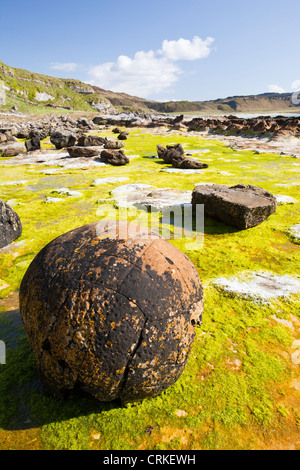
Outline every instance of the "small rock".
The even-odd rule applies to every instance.
[[[46,203],[51,203],[62,202],[65,200],[62,198],[46,197],[45,200]]]
[[[99,178],[93,181],[91,185],[92,186],[98,186],[104,184],[113,183],[124,182],[129,180],[129,178],[125,177],[109,177],[105,178]]]
[[[124,131],[122,132],[118,135],[118,139],[121,140],[127,140],[129,133],[129,132]]]
[[[299,202],[294,198],[290,196],[284,195],[275,195],[276,200],[278,205],[289,204],[295,204]]]
[[[179,409],[175,412],[176,416],[180,417],[184,417],[187,416],[187,412],[183,410],[182,410]]]
[[[77,191],[73,191],[67,188],[58,188],[60,189],[53,190],[52,193],[57,193],[61,195],[65,195],[75,197],[80,197],[84,195],[81,192]]]
[[[300,224],[296,224],[290,227],[286,230],[287,234],[293,243],[298,244],[300,243]]]

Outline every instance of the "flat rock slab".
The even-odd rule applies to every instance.
[[[228,225],[233,226],[239,229],[246,229],[258,225],[268,218],[271,214],[275,212],[277,206],[276,199],[273,195],[261,188],[255,186],[238,184],[240,185],[229,187],[225,185],[200,185],[195,187],[192,194],[192,203],[195,207],[198,204],[204,204],[204,215],[220,220]]]
[[[33,165],[56,166],[67,169],[78,169],[90,167],[94,167],[107,166],[108,164],[100,160],[100,156],[98,155],[89,158],[83,157],[71,157],[68,152],[64,151],[52,150],[36,150],[38,151],[31,152],[13,157],[8,160],[2,161],[0,165]]]
[[[111,195],[116,198],[116,203],[118,207],[128,207],[133,206],[138,208],[147,210],[151,208],[152,211],[162,211],[180,205],[191,204],[191,191],[184,191],[171,188],[155,188],[151,185],[143,184],[130,184],[126,185],[123,185],[111,191]]]
[[[149,193],[146,197],[134,203],[137,208],[144,208],[151,209],[151,211],[162,211],[180,206],[187,205],[191,205],[191,191],[184,191],[171,188],[162,188],[153,191]]]
[[[203,170],[199,169],[189,169],[171,168],[167,168],[160,170],[161,172],[174,173],[182,174],[186,175],[187,174],[203,174]]]
[[[0,186],[16,186],[23,185],[27,183],[27,180],[16,180],[14,181],[9,181],[1,183],[0,182]]]
[[[300,224],[296,224],[288,228],[286,232],[293,243],[300,244]]]
[[[127,177],[103,177],[105,178],[100,178],[96,179],[92,182],[91,186],[97,186],[105,184],[123,182],[127,181],[130,179]]]
[[[59,188],[54,190],[53,189],[51,193],[57,193],[57,194],[69,196],[74,197],[82,197],[83,195],[82,193],[78,191],[71,190],[68,188],[63,188]]]
[[[276,201],[277,201],[277,205],[291,204],[295,204],[298,203],[298,200],[290,196],[286,195],[275,195]]]
[[[286,297],[292,294],[300,293],[300,278],[287,275],[279,275],[268,272],[248,272],[229,278],[221,277],[214,280],[213,285],[219,289],[229,294],[236,295],[254,300],[254,301],[267,302],[277,298]]]

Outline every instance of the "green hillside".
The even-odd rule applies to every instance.
[[[236,96],[208,101],[179,101],[161,102],[148,100],[123,93],[118,93],[96,87],[74,79],[63,79],[40,74],[9,66],[0,61],[0,83],[2,83],[2,95],[0,92],[0,109],[8,110],[15,106],[20,112],[27,113],[42,114],[58,110],[62,112],[82,111],[103,113],[110,112],[113,108],[119,111],[134,111],[146,113],[152,112],[165,113],[189,113],[218,114],[242,112],[246,113],[275,112],[298,112],[300,108],[292,103],[291,93],[266,93],[258,95]]]
[[[79,81],[71,79],[62,79],[31,72],[21,69],[9,67],[0,61],[0,81],[4,84],[5,96],[5,103],[1,105],[1,109],[11,109],[12,106],[16,106],[19,111],[37,114],[47,112],[52,112],[56,109],[68,111],[80,110],[83,111],[94,111],[108,109],[111,105],[109,101],[98,93],[95,93],[91,86]]]

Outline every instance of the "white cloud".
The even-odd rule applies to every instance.
[[[300,90],[300,80],[296,80],[294,81],[293,81],[291,86],[292,90],[296,91]]]
[[[119,56],[116,62],[108,62],[91,68],[89,72],[92,79],[91,83],[113,91],[124,92],[133,95],[146,97],[154,93],[158,93],[172,85],[178,80],[178,76],[180,72],[179,68],[174,64],[163,57],[157,57],[153,51],[146,52],[140,51],[135,54],[133,58],[123,55]]]
[[[269,92],[276,93],[284,93],[285,91],[285,89],[275,84],[270,84],[268,88]]]
[[[76,63],[71,62],[65,63],[56,62],[52,62],[50,65],[50,68],[56,70],[71,72],[77,70],[77,69],[79,65]]]
[[[210,46],[214,40],[210,37],[203,41],[196,35],[192,41],[183,39],[176,41],[171,41],[165,40],[162,44],[162,49],[155,51],[140,51],[136,52],[133,58],[121,54],[115,62],[108,62],[90,67],[89,72],[90,79],[89,83],[96,85],[102,88],[117,92],[123,92],[142,97],[148,97],[169,89],[173,84],[177,82],[182,71],[175,63],[177,60],[196,60],[202,58],[207,57],[211,51]]]
[[[191,42],[190,40],[181,38],[177,41],[173,40],[173,41],[164,40],[162,44],[162,48],[161,53],[167,58],[172,61],[185,60],[195,60],[207,57],[211,51],[211,46],[214,40],[213,38],[209,37],[204,40],[197,36],[195,36]]]

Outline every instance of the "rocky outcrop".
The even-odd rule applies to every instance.
[[[20,219],[16,212],[6,203],[0,199],[0,249],[8,245],[21,236],[22,232],[22,227]]]
[[[255,186],[239,184],[235,186],[229,187],[225,185],[199,185],[194,188],[192,195],[192,202],[193,206],[200,204],[204,204],[204,215],[220,220],[228,225],[241,229],[245,229],[256,226],[260,224],[276,211],[276,199],[272,194],[261,188]]]

